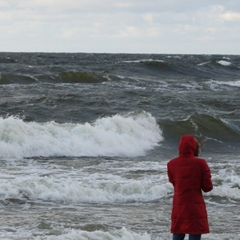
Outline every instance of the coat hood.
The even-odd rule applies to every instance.
[[[185,135],[181,138],[179,146],[179,155],[182,156],[198,156],[199,149],[199,145],[195,137],[190,135]]]

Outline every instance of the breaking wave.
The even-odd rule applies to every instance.
[[[154,118],[150,113],[143,112],[138,114],[116,115],[109,117],[101,118],[92,123],[78,124],[68,123],[60,124],[52,121],[43,123],[31,122],[24,122],[23,120],[11,116],[6,118],[0,118],[0,154],[2,158],[19,158],[37,156],[119,156],[136,156],[143,155],[146,151],[151,149],[159,143],[163,139],[161,131]]]

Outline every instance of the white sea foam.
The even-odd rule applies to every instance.
[[[233,199],[240,200],[240,189],[235,187],[236,188],[233,188],[225,186],[216,186],[218,187],[214,187],[214,188],[208,195],[212,196],[225,197],[231,199]]]
[[[220,81],[213,80],[209,81],[209,84],[212,90],[218,90],[219,86],[225,86],[236,87],[240,87],[240,80],[228,81]]]
[[[141,59],[137,60],[133,60],[125,61],[122,62],[129,63],[137,63],[152,62],[158,62],[162,63],[165,61],[161,60],[149,59]]]
[[[67,123],[61,124],[54,122],[39,123],[35,122],[25,122],[17,117],[0,118],[0,154],[2,158],[19,158],[37,156],[125,156],[137,156],[145,154],[146,151],[151,149],[157,145],[163,139],[161,130],[160,130],[155,118],[149,113],[143,112],[137,114],[119,115],[115,115],[111,117],[106,117],[99,119],[92,123],[78,124]]]
[[[130,166],[124,161],[119,168],[118,165],[121,163],[111,167],[112,163],[106,164],[102,163],[95,172],[90,174],[86,169],[72,169],[71,172],[57,169],[43,169],[35,167],[30,164],[28,167],[24,166],[24,172],[19,169],[23,175],[17,175],[17,171],[12,173],[15,175],[6,175],[0,174],[5,177],[0,182],[0,200],[15,199],[30,199],[34,200],[69,203],[106,203],[129,202],[147,202],[162,199],[168,197],[173,194],[173,187],[168,181],[166,171],[154,164],[149,166],[148,162],[141,162],[136,166]],[[222,197],[220,198],[228,199],[233,203],[240,200],[240,179],[237,172],[234,171],[235,166],[216,165],[216,167],[210,166],[213,170],[212,176],[214,188],[211,192],[204,194],[207,196]],[[151,169],[158,170],[160,174],[143,176],[141,178],[133,179],[126,178],[124,173],[138,171],[151,171]],[[106,167],[110,172],[107,174],[102,172]],[[216,171],[217,167],[221,170]],[[213,199],[213,205],[215,200]]]
[[[224,83],[222,83],[226,85],[233,86],[240,87],[240,80],[235,80],[237,81],[229,81]]]
[[[219,172],[214,174],[213,177],[214,182],[215,184],[214,189],[207,195],[214,196],[218,196],[231,199],[234,200],[240,200],[240,178],[238,174],[234,171],[232,167],[224,166],[224,168],[220,170],[219,171]]]
[[[134,180],[130,181],[126,179],[112,175],[104,175],[104,179],[101,179],[101,174],[93,174],[86,177],[80,175],[79,179],[72,176],[67,176],[67,174],[53,174],[53,176],[37,176],[34,174],[24,176],[16,176],[13,178],[4,178],[0,183],[0,200],[17,199],[27,199],[58,202],[73,203],[98,203],[100,202],[105,203],[141,201],[149,201],[163,198],[173,191],[170,182],[159,184],[159,182],[155,182],[150,179]]]
[[[8,240],[16,239],[39,240],[163,240],[172,239],[172,236],[170,232],[162,232],[157,236],[153,236],[149,233],[145,232],[136,232],[126,228],[127,227],[123,227],[117,230],[104,231],[102,230],[88,231],[77,229],[68,228],[64,229],[61,234],[53,235],[45,235],[39,234],[40,236],[33,235],[30,231],[23,229],[17,231],[7,232],[1,232],[0,235],[1,239]],[[239,235],[235,233],[211,233],[202,235],[202,240],[214,240],[219,239],[223,240],[224,239],[239,240]]]
[[[230,66],[231,64],[231,62],[223,60],[218,61],[219,64],[225,66]]]
[[[203,66],[208,64],[212,62],[210,61],[206,61],[208,62],[205,62],[197,64],[197,66]]]
[[[151,238],[150,234],[146,233],[137,233],[129,230],[124,227],[123,228],[119,230],[115,230],[107,232],[102,231],[100,230],[91,232],[87,231],[77,230],[71,229],[65,230],[65,233],[61,235],[57,236],[38,237],[34,239],[36,240],[43,240],[41,239],[48,240],[67,240],[65,239],[74,240],[97,240],[95,239],[102,240],[151,240]]]

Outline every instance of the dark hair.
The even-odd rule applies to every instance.
[[[201,153],[201,144],[195,137],[196,141],[196,151],[194,155],[194,156],[198,157]]]

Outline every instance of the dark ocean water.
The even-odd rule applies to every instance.
[[[0,53],[0,214],[0,239],[51,239],[130,240],[160,240],[172,239],[169,232],[171,207],[172,187],[167,181],[166,162],[178,155],[178,141],[183,134],[192,134],[200,139],[207,139],[202,155],[208,162],[212,170],[214,190],[205,196],[208,207],[211,232],[202,239],[240,239],[239,221],[240,183],[240,56],[206,55],[91,54],[78,53]]]

